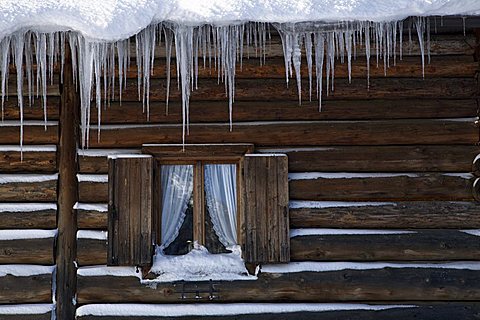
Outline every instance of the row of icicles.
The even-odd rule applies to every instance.
[[[143,105],[143,110],[149,120],[150,75],[153,71],[156,47],[163,46],[166,54],[166,75],[167,79],[166,110],[168,114],[171,74],[171,60],[174,53],[176,57],[177,85],[182,97],[182,142],[188,132],[190,95],[197,87],[199,68],[209,68],[217,73],[218,81],[224,84],[228,100],[230,130],[232,126],[232,108],[235,96],[235,71],[242,66],[242,59],[253,49],[261,64],[265,63],[272,26],[277,30],[282,40],[287,84],[294,74],[298,88],[299,103],[301,103],[301,72],[302,52],[306,57],[309,81],[309,98],[312,99],[312,92],[316,92],[320,110],[322,95],[334,90],[335,62],[347,62],[350,81],[352,59],[356,59],[358,47],[364,46],[367,70],[366,78],[370,76],[370,60],[373,53],[377,63],[382,59],[385,75],[390,64],[396,65],[397,58],[402,59],[402,49],[404,22],[408,31],[408,41],[412,43],[412,32],[418,38],[423,69],[425,64],[425,51],[430,60],[430,20],[426,18],[414,18],[404,21],[382,22],[343,22],[332,24],[309,23],[287,24],[248,23],[225,26],[202,25],[196,27],[162,23],[149,26],[135,36],[135,53],[138,72],[138,95]],[[34,98],[41,98],[44,110],[45,124],[47,120],[46,104],[48,84],[54,81],[54,67],[60,65],[60,82],[62,81],[66,42],[68,41],[71,51],[74,80],[78,87],[81,100],[81,134],[82,148],[88,147],[91,115],[91,101],[95,100],[97,108],[98,136],[100,132],[101,107],[114,99],[116,89],[121,102],[132,55],[130,39],[113,42],[97,42],[85,39],[81,34],[73,32],[42,33],[33,31],[18,31],[0,41],[0,66],[3,121],[4,100],[8,98],[8,84],[9,68],[12,62],[15,66],[17,92],[21,92],[26,79],[28,91],[28,103],[21,94],[17,95],[20,112],[20,146],[23,140],[23,109],[25,104],[32,105]],[[316,81],[312,80],[315,69]]]

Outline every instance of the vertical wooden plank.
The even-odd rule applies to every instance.
[[[205,207],[204,182],[204,168],[202,163],[199,161],[195,163],[193,170],[194,170],[193,193],[194,193],[193,216],[193,232],[194,240],[203,246],[205,243]]]
[[[153,184],[152,189],[153,195],[152,194],[153,204],[153,216],[152,220],[153,226],[153,238],[156,244],[161,244],[161,232],[162,210],[162,192],[163,194],[161,183],[161,166],[159,161],[154,159],[153,162]]]
[[[57,222],[58,232],[56,256],[57,269],[56,276],[56,319],[75,319],[75,307],[73,303],[76,291],[76,270],[74,262],[76,258],[76,242],[77,220],[76,211],[72,208],[78,200],[78,186],[76,178],[77,168],[77,150],[79,107],[79,101],[73,79],[73,73],[71,51],[67,41],[65,52],[65,59],[63,83],[60,85],[61,101],[59,124],[58,167],[59,171],[58,188],[58,201]]]
[[[109,167],[109,178],[112,197],[109,202],[112,208],[109,207],[109,215],[114,220],[109,225],[109,254],[108,265],[116,265],[145,266],[151,264],[152,242],[152,222],[153,205],[152,201],[153,175],[153,162],[151,156],[142,156],[137,155],[123,158],[118,158],[110,162],[113,169]]]
[[[244,217],[246,233],[244,249],[245,260],[249,263],[276,263],[289,261],[289,240],[288,217],[288,161],[285,155],[247,155],[244,160]]]
[[[117,216],[115,213],[115,207],[114,205],[116,193],[117,188],[113,187],[117,184],[115,182],[116,174],[115,159],[108,159],[108,192],[109,196],[108,207],[108,243],[107,260],[112,264],[116,264],[117,258],[117,244],[114,240],[118,235],[118,229],[115,227],[118,225],[116,220]]]

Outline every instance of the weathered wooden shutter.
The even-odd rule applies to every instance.
[[[245,261],[249,263],[281,263],[290,261],[290,249],[288,203],[288,159],[286,155],[274,155],[248,154],[244,156],[243,169],[243,196],[242,200],[244,209],[241,226],[241,236]]]
[[[109,159],[109,180],[108,233],[108,265],[125,266],[145,266],[151,264],[153,250],[152,241],[153,171],[153,160],[151,156],[141,155],[133,155],[131,156],[121,156]]]

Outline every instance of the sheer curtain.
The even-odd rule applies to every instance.
[[[226,247],[237,244],[236,221],[237,202],[236,191],[236,164],[219,164],[217,165],[205,165],[205,187],[207,207],[210,214],[214,229],[221,243]]]
[[[192,194],[193,188],[193,166],[189,165],[161,165],[161,172],[162,204],[162,217],[161,244],[162,248],[168,247],[175,239],[178,235],[180,229],[185,218],[186,210]]]

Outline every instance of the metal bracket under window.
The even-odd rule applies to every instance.
[[[180,299],[185,300],[195,300],[204,299],[213,300],[219,298],[219,292],[216,286],[219,283],[214,283],[211,279],[207,282],[200,282],[182,281],[179,283],[181,286],[181,292]]]

